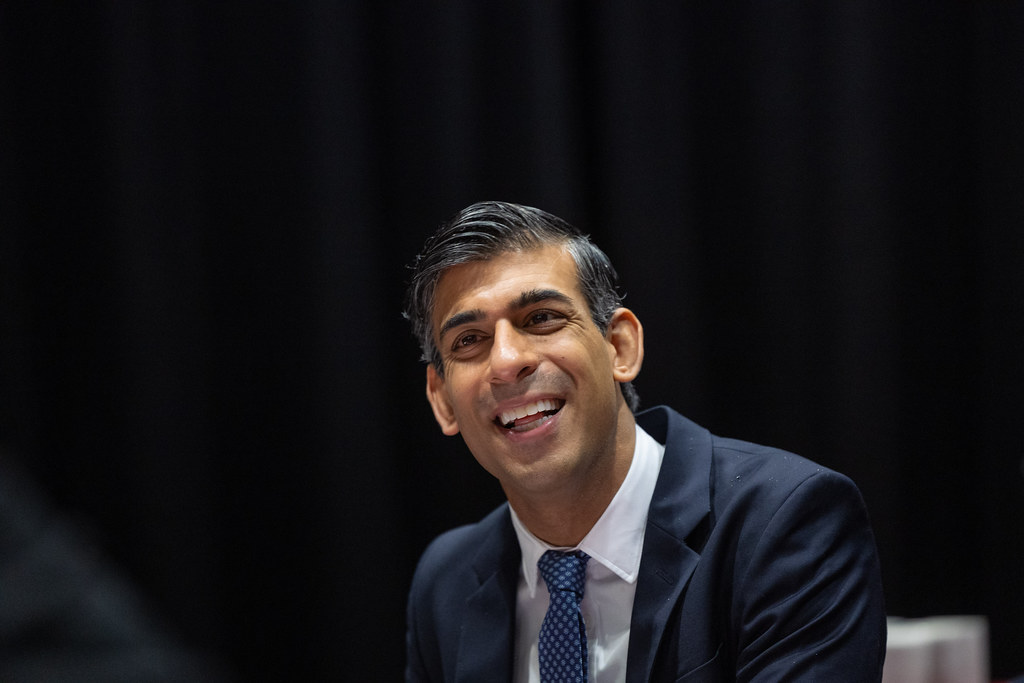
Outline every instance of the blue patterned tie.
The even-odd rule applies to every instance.
[[[539,651],[540,679],[542,683],[583,683],[587,681],[588,662],[586,633],[580,605],[584,592],[586,566],[589,556],[579,550],[571,553],[549,550],[543,554],[538,563],[538,568],[548,587],[550,598],[550,604],[539,633]]]

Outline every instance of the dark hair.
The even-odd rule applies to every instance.
[[[410,322],[421,347],[423,361],[432,363],[441,377],[444,372],[440,354],[434,343],[432,317],[437,284],[445,270],[457,265],[485,260],[502,253],[527,250],[554,244],[564,244],[575,262],[580,288],[587,302],[592,320],[602,333],[606,332],[613,312],[621,306],[622,296],[618,290],[618,277],[608,257],[584,234],[566,221],[536,208],[503,202],[480,202],[465,208],[444,224],[427,240],[412,266],[413,274],[407,290],[404,315]],[[631,383],[622,383],[622,391],[631,410],[635,411],[640,403],[637,393]]]

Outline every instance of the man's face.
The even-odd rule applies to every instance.
[[[622,442],[620,411],[628,411],[616,382],[631,380],[637,374],[642,353],[639,324],[627,309],[618,309],[605,335],[594,324],[579,286],[575,263],[565,247],[555,245],[498,255],[489,260],[458,265],[445,272],[438,283],[432,321],[444,369],[444,378],[428,366],[427,394],[444,434],[460,434],[479,463],[500,481],[509,497],[585,490],[588,478],[602,476]]]

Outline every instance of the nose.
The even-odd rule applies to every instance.
[[[537,359],[530,342],[529,335],[518,329],[507,321],[502,320],[498,322],[495,328],[490,351],[490,366],[492,382],[501,383],[510,383],[518,381],[531,374],[536,369]]]

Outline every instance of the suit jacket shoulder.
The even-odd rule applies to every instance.
[[[520,552],[506,502],[478,523],[447,531],[434,540],[423,553],[414,576],[407,607],[407,659],[406,680],[411,681],[501,681],[510,679],[512,669],[515,599]]]
[[[650,510],[630,635],[629,680],[879,680],[884,656],[885,628],[881,582],[874,540],[860,494],[848,478],[792,453],[714,435],[663,406],[637,416],[639,424],[667,448]]]

